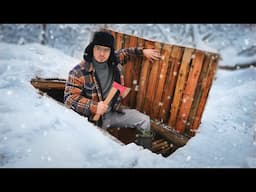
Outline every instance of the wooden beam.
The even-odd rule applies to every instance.
[[[61,79],[56,80],[52,79],[46,80],[48,79],[33,78],[32,80],[31,78],[31,83],[34,87],[38,89],[42,89],[46,90],[51,89],[64,90],[65,88],[65,80]]]
[[[178,132],[171,128],[165,128],[167,127],[161,124],[157,124],[156,122],[152,121],[151,122],[151,129],[157,133],[162,136],[167,140],[174,144],[175,145],[179,147],[184,146],[190,138],[190,137],[180,134]]]

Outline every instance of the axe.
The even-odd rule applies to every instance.
[[[120,91],[120,96],[121,94],[122,98],[126,97],[130,91],[130,88],[123,86],[120,84],[114,81],[108,95],[104,101],[103,102],[108,105],[113,98],[117,92],[118,91]],[[100,117],[100,114],[96,114],[93,118],[93,121],[98,121]]]

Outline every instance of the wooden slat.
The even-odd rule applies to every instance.
[[[178,132],[182,133],[184,132],[187,121],[188,116],[191,109],[192,103],[194,98],[194,94],[196,89],[197,83],[201,70],[204,57],[204,53],[200,51],[196,51],[194,60],[193,60],[192,64],[187,81],[183,96],[182,95],[182,100],[176,125],[175,124],[175,128]]]
[[[156,86],[158,82],[158,77],[159,71],[158,73],[159,65],[160,61],[155,61],[150,65],[152,66],[150,72],[148,81],[150,81],[147,84],[147,90],[145,98],[144,110],[148,116],[152,117],[152,110],[155,106],[153,105],[155,93],[156,93]],[[161,51],[161,44],[157,42],[155,42],[155,49],[157,49]]]
[[[177,55],[181,56],[181,48],[179,52],[176,51],[179,50],[174,45],[171,51],[171,54],[169,58],[168,63],[167,75],[164,87],[164,92],[162,97],[163,103],[163,104],[160,108],[159,118],[161,122],[166,123],[170,113],[169,113],[171,101],[172,101],[174,91],[177,78],[177,73],[179,70],[179,66],[180,66],[178,62],[172,62],[174,61],[173,56],[176,57],[178,57],[174,55]]]
[[[124,66],[123,64],[123,68],[122,71],[124,75],[124,85],[128,87],[130,87],[129,79],[131,79],[132,78],[130,73],[126,73],[127,67],[129,71],[131,67],[131,60],[128,60]],[[121,49],[129,47],[130,41],[130,36],[129,36],[125,34],[123,34],[122,44]],[[128,93],[127,97],[126,97],[122,100],[122,104],[128,106],[127,103],[128,98],[129,100],[129,95]]]
[[[187,79],[189,71],[189,65],[191,61],[191,57],[194,50],[190,48],[185,48],[185,49],[180,67],[179,73],[178,74],[177,81],[175,89],[175,91],[171,107],[169,120],[168,123],[169,126],[174,128],[175,126],[178,113],[178,110],[181,102],[182,94],[184,90],[185,86],[185,83]]]
[[[151,65],[150,61],[144,57],[143,60],[141,72],[140,76],[139,87],[139,91],[137,95],[137,104],[136,109],[137,109],[142,112],[144,112],[144,107],[145,97],[147,86],[150,69],[150,65]],[[146,41],[145,44],[145,48],[154,48],[154,42],[150,41]]]
[[[210,70],[210,62],[211,56],[210,54],[206,54],[204,60],[202,67],[202,68],[197,85],[197,86],[194,98],[191,109],[186,125],[185,133],[189,135],[191,135],[190,130],[191,125],[192,127],[192,123],[195,117],[199,105],[200,99],[201,101],[202,91],[203,85],[202,85],[205,80],[206,80]]]
[[[124,48],[123,47],[123,34],[121,33],[117,33],[116,36],[116,42],[115,40],[116,46],[116,50]]]
[[[136,57],[134,63],[133,67],[133,71],[132,88],[130,95],[130,101],[129,106],[132,108],[136,108],[137,100],[137,95],[139,88],[139,84],[140,74],[142,66],[143,56],[138,56],[140,57]],[[140,38],[137,38],[137,46],[140,47],[144,47],[144,44],[145,40]]]
[[[168,67],[168,63],[171,52],[170,52],[172,47],[170,45],[164,44],[161,54],[162,58],[160,61],[160,70],[159,79],[158,83],[156,87],[156,94],[155,96],[153,106],[155,107],[152,107],[153,112],[152,114],[152,118],[157,119],[159,119],[159,112],[160,108],[163,104],[162,99],[161,101],[164,90],[164,85],[166,81],[166,76]]]
[[[132,56],[134,55],[130,56],[130,60],[124,65],[124,74],[125,72],[124,80],[125,86],[132,88],[132,81],[134,77],[133,76],[134,67],[136,60],[136,56]],[[137,38],[134,36],[130,36],[126,35],[125,47],[136,47],[137,43]],[[132,108],[130,105],[130,100],[134,98],[131,97],[131,93],[135,91],[131,89],[131,91],[128,96],[123,100],[123,104]],[[129,42],[128,40],[129,38]]]
[[[157,152],[168,147],[169,147],[169,145],[167,141],[165,141],[154,145],[152,145],[152,149],[151,147],[152,152]]]
[[[194,121],[192,125],[191,131],[193,135],[198,128],[200,123],[204,108],[207,100],[211,85],[212,85],[213,79],[215,75],[217,69],[217,65],[218,59],[217,61],[217,56],[212,56],[210,64],[210,72],[208,76],[207,75],[207,80],[204,81],[202,85],[203,92],[202,95],[198,108],[196,115],[194,119]]]

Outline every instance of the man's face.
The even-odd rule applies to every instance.
[[[95,45],[93,49],[93,53],[94,59],[98,62],[103,63],[101,62],[105,62],[107,61],[109,57],[111,52],[111,48],[109,47],[99,45]]]

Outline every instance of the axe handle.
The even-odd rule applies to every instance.
[[[112,87],[107,97],[103,102],[108,105],[115,95],[117,91],[117,89],[113,87]],[[93,118],[93,121],[98,121],[100,117],[100,114],[96,114]]]

